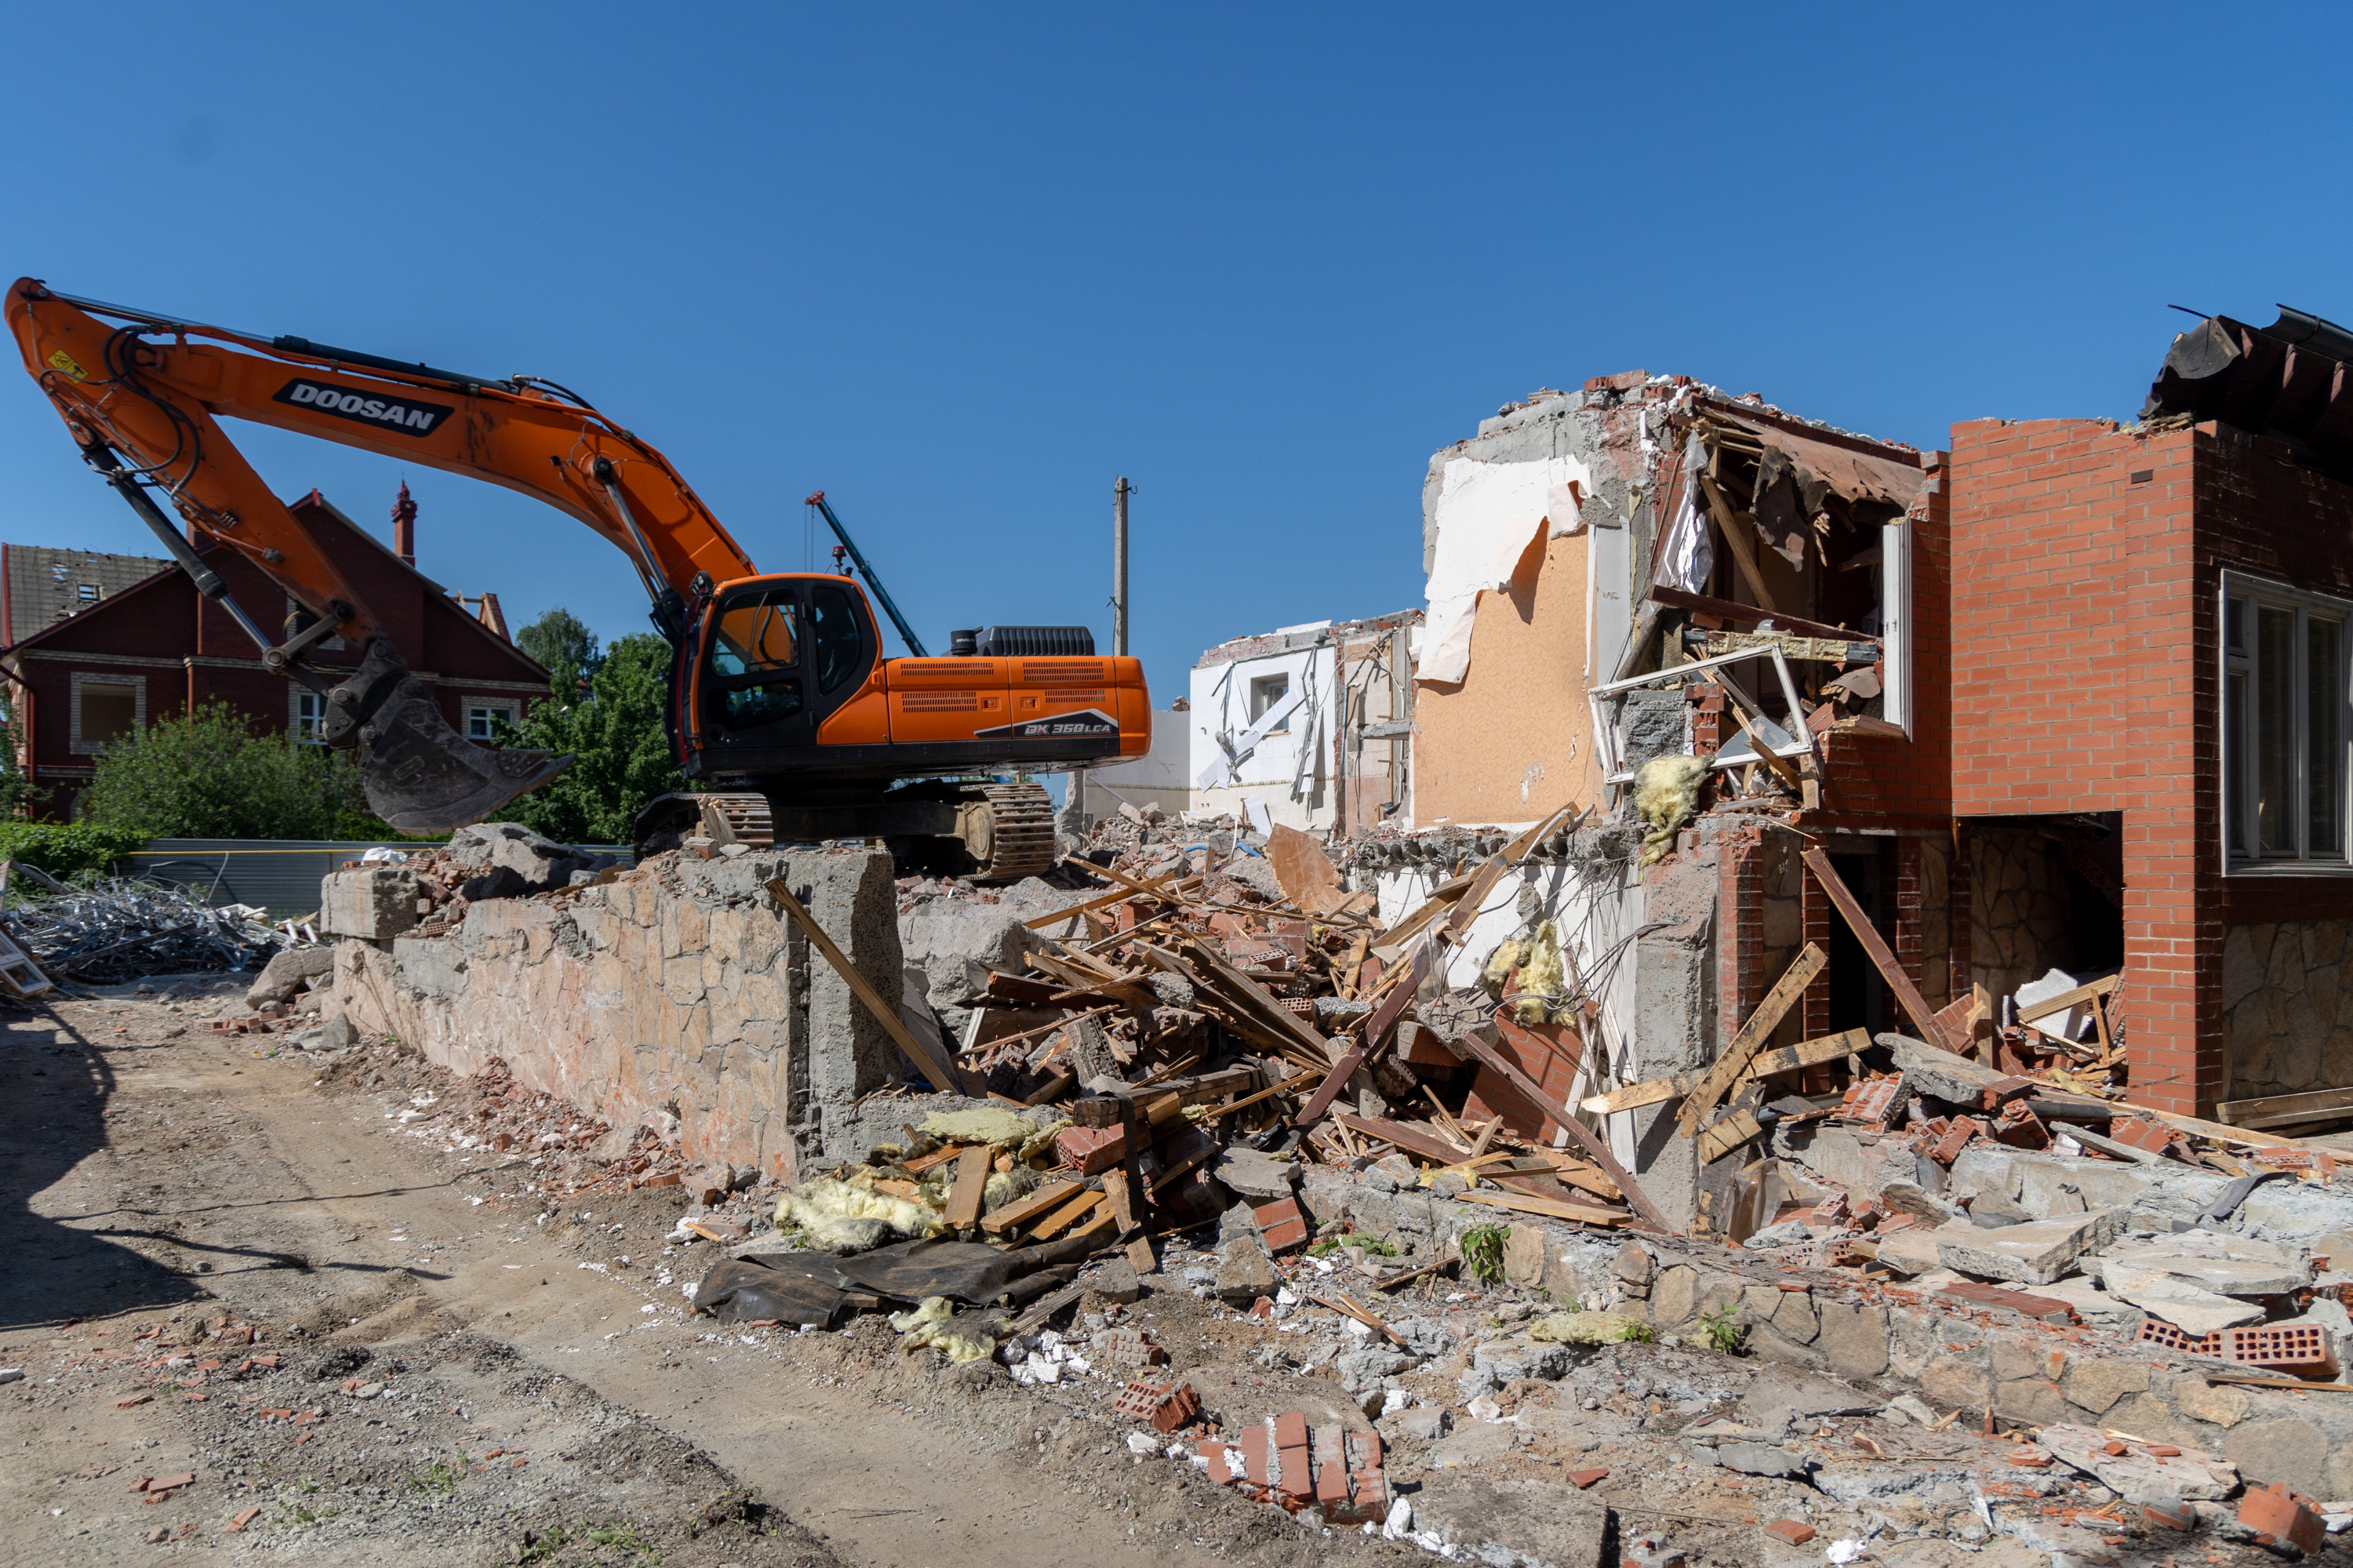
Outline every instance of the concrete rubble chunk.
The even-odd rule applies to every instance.
[[[1983,1231],[1963,1221],[1936,1231],[1937,1256],[1945,1266],[1979,1277],[2011,1280],[2031,1285],[2048,1284],[2071,1269],[2079,1256],[2112,1237],[2121,1217],[2105,1210]]]
[[[1211,1170],[1216,1178],[1241,1197],[1261,1201],[1291,1197],[1301,1172],[1295,1163],[1272,1160],[1261,1153],[1243,1147],[1229,1150],[1215,1161]]]
[[[246,1000],[248,1007],[290,1001],[308,983],[332,972],[335,957],[332,947],[283,949],[271,958],[248,990]]]
[[[371,941],[388,941],[417,925],[418,878],[404,866],[360,865],[336,872],[322,879],[319,928],[324,936],[356,938]]]
[[[1097,1266],[1084,1277],[1082,1283],[1108,1300],[1124,1305],[1135,1302],[1143,1295],[1143,1287],[1133,1264],[1124,1256],[1114,1256]]]
[[[1969,1107],[1980,1105],[1983,1090],[2001,1080],[2004,1075],[1911,1037],[1895,1033],[1882,1033],[1874,1037],[1877,1044],[1889,1049],[1895,1066],[1914,1092]]]
[[[1266,1247],[1254,1238],[1237,1236],[1219,1247],[1214,1290],[1219,1298],[1232,1306],[1249,1307],[1261,1296],[1271,1297],[1282,1283]]]
[[[444,853],[451,862],[482,874],[466,885],[469,890],[486,876],[501,887],[515,886],[525,894],[568,886],[575,873],[595,868],[596,857],[571,849],[515,822],[491,822],[461,828],[453,832]],[[513,893],[479,894],[468,891],[467,897],[512,896]],[[512,874],[512,884],[496,875],[501,870]]]
[[[960,1035],[969,1017],[972,999],[986,987],[991,970],[1016,976],[1027,974],[1026,955],[1048,948],[1047,940],[1027,927],[1020,908],[935,899],[898,918],[903,962],[923,971],[926,999],[950,1035]]]

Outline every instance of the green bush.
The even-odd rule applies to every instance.
[[[0,859],[22,861],[63,880],[84,872],[104,873],[112,863],[143,844],[146,836],[134,831],[84,822],[68,823],[0,821]]]
[[[298,740],[288,731],[256,733],[243,717],[217,701],[154,724],[97,758],[92,781],[82,800],[85,821],[148,837],[312,840],[396,838],[400,836],[369,812],[359,771],[346,755]]]
[[[572,701],[564,693],[569,672],[557,672],[554,699],[536,705],[518,726],[502,726],[500,744],[575,754],[576,760],[563,775],[503,809],[501,815],[564,843],[621,843],[629,842],[635,817],[653,797],[688,787],[676,768],[664,718],[671,651],[664,639],[643,632],[620,638],[607,647],[588,673],[586,700]]]

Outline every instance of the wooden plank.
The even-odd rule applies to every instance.
[[[923,1050],[897,1015],[819,925],[792,894],[786,882],[780,877],[767,881],[766,889],[847,983],[861,1003],[935,1088],[947,1093],[963,1093],[961,1086],[944,1065],[934,1061]]]
[[[1259,1069],[1245,1065],[1185,1079],[1126,1086],[1077,1100],[1068,1108],[1075,1124],[1085,1127],[1105,1127],[1118,1124],[1131,1108],[1173,1099],[1169,1114],[1193,1105],[1203,1104],[1259,1087]]]
[[[1827,965],[1827,956],[1819,944],[1809,942],[1748,1018],[1730,1044],[1685,1098],[1677,1117],[1684,1137],[1695,1137],[1703,1118],[1721,1101],[1804,990]]]
[[[1023,922],[1027,928],[1039,930],[1083,914],[1088,914],[1139,897],[1151,897],[1171,902],[1192,889],[1199,880],[1194,876],[1161,885],[1158,891],[1145,894],[1129,887]],[[1103,874],[1109,874],[1087,863],[1091,868]]]
[[[2216,1141],[2236,1146],[2260,1149],[2272,1148],[2303,1151],[2310,1146],[2294,1138],[2231,1126],[2126,1101],[2109,1102],[2115,1108],[2134,1110],[2157,1118],[2177,1128]]]
[[[2063,1129],[2064,1134],[2089,1148],[2139,1164],[2157,1165],[2167,1162],[2162,1156],[2093,1132],[2079,1123],[2069,1123]]]
[[[1727,709],[1743,734],[1748,738],[1757,758],[1794,792],[1802,791],[1802,786],[1798,774],[1788,759],[1772,750],[1772,745],[1747,715],[1742,704],[1724,683],[1711,681],[1707,683],[1725,694]]]
[[[1118,1234],[1125,1234],[1135,1230],[1138,1224],[1133,1189],[1128,1170],[1115,1167],[1103,1174],[1103,1192]]]
[[[1018,1228],[1038,1215],[1066,1202],[1082,1190],[1082,1183],[1058,1180],[984,1216],[980,1222],[982,1230],[992,1233],[1001,1233]]]
[[[1576,1139],[1620,1187],[1627,1202],[1651,1225],[1664,1234],[1674,1234],[1674,1229],[1616,1159],[1606,1139],[1560,1107],[1555,1106],[1518,1068],[1472,1033],[1464,1036],[1461,1044],[1479,1062],[1504,1075],[1552,1124],[1561,1128]]]
[[[1230,992],[1257,1014],[1260,1023],[1275,1029],[1319,1064],[1331,1062],[1338,1054],[1334,1045],[1296,1014],[1282,1007],[1261,986],[1229,963],[1208,943],[1189,938],[1183,944],[1186,961],[1198,974],[1205,973],[1212,979],[1211,991],[1219,994]]]
[[[2221,1102],[2216,1107],[2218,1120],[2237,1128],[2263,1128],[2353,1114],[2353,1088],[2337,1088],[2320,1091]]]
[[[1405,983],[1395,986],[1376,1008],[1364,1029],[1324,1076],[1324,1081],[1293,1118],[1293,1126],[1307,1127],[1325,1114],[1350,1080],[1385,1041],[1430,969],[1440,961],[1445,948],[1435,933],[1426,934],[1416,946],[1410,966],[1400,966],[1412,971]]]
[[[992,1164],[991,1151],[987,1145],[976,1145],[964,1150],[944,1211],[944,1221],[952,1229],[967,1229],[978,1224],[987,1179]]]
[[[965,1146],[948,1144],[923,1155],[902,1160],[900,1167],[910,1175],[920,1175],[934,1167],[955,1159],[965,1150]]]
[[[1033,969],[1054,977],[1080,992],[1102,995],[1128,1005],[1145,1007],[1155,1005],[1159,999],[1145,987],[1138,983],[1105,979],[1063,959],[1040,952],[1025,954],[1025,962]]]
[[[1803,861],[1851,928],[1925,1040],[1956,1054],[1966,1054],[1966,1042],[1957,1044],[1952,1041],[1833,867],[1826,853],[1819,847],[1809,847],[1801,853]]]
[[[1033,1240],[1048,1239],[1077,1222],[1093,1213],[1106,1201],[1101,1192],[1087,1192],[1082,1194],[1036,1225],[1030,1234]]]
[[[1703,1128],[1698,1137],[1698,1150],[1703,1163],[1713,1163],[1763,1134],[1765,1129],[1753,1114],[1746,1110],[1738,1110]]]
[[[2017,1022],[2025,1024],[2089,1002],[2114,991],[2122,977],[2112,975],[2096,980],[2020,1010]]]
[[[1759,1052],[1743,1072],[1743,1082],[1843,1059],[1869,1048],[1872,1043],[1867,1030],[1859,1028],[1799,1043],[1792,1046]]]
[[[1775,629],[1806,636],[1850,641],[1873,641],[1866,634],[1753,606],[1715,599],[1659,584],[1649,588],[1648,598],[1662,605],[1711,615],[1751,626],[1769,620]]]
[[[1773,599],[1765,585],[1752,540],[1744,536],[1736,514],[1710,476],[1703,472],[1697,476],[1718,529],[1724,536],[1746,585],[1764,609],[1772,613],[1776,609]]]
[[[1458,1201],[1599,1225],[1624,1224],[1630,1217],[1625,1213],[1514,1193],[1493,1193],[1472,1191],[1456,1195]]]
[[[1453,1166],[1463,1159],[1461,1151],[1451,1148],[1436,1138],[1419,1130],[1412,1125],[1382,1118],[1364,1118],[1345,1112],[1334,1112],[1334,1119],[1355,1131],[1389,1143],[1443,1166]]]

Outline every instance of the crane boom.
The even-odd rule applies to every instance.
[[[913,655],[919,658],[927,656],[923,646],[828,503],[824,491],[812,492],[806,503],[819,511],[879,600]]]

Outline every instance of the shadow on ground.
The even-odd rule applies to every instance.
[[[0,1130],[0,1330],[199,1300],[206,1296],[195,1282],[123,1245],[33,1211],[37,1200],[107,1144],[104,1111],[115,1086],[112,1070],[98,1048],[45,1007],[29,1014],[12,1013],[0,1033],[0,1105],[8,1107]]]

